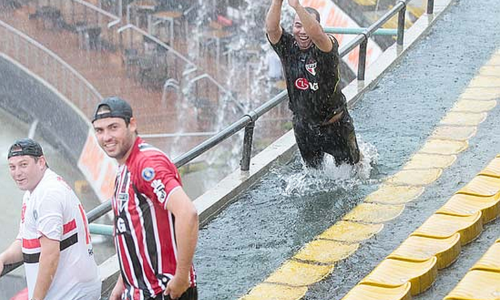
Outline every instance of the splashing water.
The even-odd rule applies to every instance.
[[[334,159],[331,155],[325,155],[324,166],[320,169],[307,168],[301,159],[301,170],[297,173],[285,176],[279,175],[280,179],[285,182],[282,193],[288,196],[311,196],[319,191],[324,192],[331,192],[339,190],[353,190],[356,186],[369,182],[371,172],[378,159],[378,153],[376,149],[372,144],[359,141],[360,150],[362,154],[362,159],[355,165],[344,164],[337,166]]]

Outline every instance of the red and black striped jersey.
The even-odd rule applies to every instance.
[[[143,142],[142,138],[137,138],[130,155],[125,164],[120,166],[115,183],[115,192],[112,198],[112,205],[115,217],[115,229],[114,236],[116,249],[120,264],[121,272],[126,289],[124,293],[125,299],[136,300],[143,299],[157,295],[165,290],[168,279],[174,276],[177,263],[177,251],[176,238],[174,225],[175,221],[174,215],[166,209],[166,205],[172,192],[181,187],[181,180],[176,167],[163,152]],[[196,285],[194,267],[191,267],[190,277],[191,287]]]

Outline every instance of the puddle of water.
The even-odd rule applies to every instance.
[[[372,144],[360,141],[359,144],[360,149],[363,154],[362,160],[357,164],[353,166],[348,164],[336,165],[333,156],[329,155],[325,155],[324,166],[320,169],[315,169],[307,168],[303,162],[301,170],[294,174],[277,174],[278,179],[284,181],[283,195],[304,197],[313,195],[319,191],[326,192],[333,192],[340,189],[345,190],[351,190],[356,186],[366,183],[370,180],[371,173],[378,160],[378,154],[377,150]]]
[[[272,170],[258,183],[249,190],[243,193],[215,219],[201,229],[195,261],[198,274],[200,299],[236,299],[246,293],[249,289],[265,279],[274,270],[314,237],[325,230],[361,201],[374,187],[376,171],[378,152],[373,145],[360,141],[360,147],[364,154],[363,160],[355,166],[346,165],[336,166],[332,157],[326,157],[325,165],[322,170],[313,170],[305,168],[299,154],[288,164]]]

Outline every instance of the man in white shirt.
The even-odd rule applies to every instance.
[[[8,249],[0,254],[0,274],[5,265],[24,261],[29,296],[30,300],[96,300],[100,298],[101,290],[101,285],[90,239],[87,219],[81,203],[70,187],[66,184],[62,178],[48,168],[41,146],[35,141],[31,139],[22,139],[15,142],[9,149],[8,158],[10,173],[19,188],[25,192],[21,213],[20,229],[18,236]]]

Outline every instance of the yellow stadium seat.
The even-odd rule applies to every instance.
[[[440,121],[440,124],[448,125],[461,126],[476,126],[483,122],[487,118],[487,113],[481,112],[483,113],[472,113],[452,112],[448,112],[446,116]]]
[[[500,95],[500,89],[496,88],[475,88],[467,87],[461,95],[460,97],[461,99],[482,100],[492,100],[497,99]]]
[[[430,138],[449,140],[461,141],[465,141],[469,139],[476,134],[477,130],[477,126],[446,126],[444,125],[436,127],[436,128]],[[466,101],[465,99],[461,101]],[[478,102],[480,101],[475,101]]]
[[[482,270],[487,271],[500,272],[500,243],[496,241],[488,250],[474,265],[471,269],[474,270]],[[500,282],[498,284],[500,287]]]
[[[469,183],[457,192],[459,194],[466,194],[479,196],[486,197],[490,197],[500,193],[500,178],[478,175],[472,179]]]
[[[474,77],[469,84],[469,87],[484,88],[498,88],[499,85],[500,87],[500,79],[499,77],[485,76],[480,75]]]
[[[498,157],[494,159],[478,174],[480,175],[489,176],[493,177],[500,178],[500,158]]]
[[[489,111],[494,108],[497,104],[496,100],[467,100],[463,99],[456,102],[455,103],[451,111],[462,112],[473,112],[477,113],[481,112],[485,112]],[[467,128],[463,127],[459,129],[463,129],[467,130]],[[474,129],[475,132],[476,127],[468,127]]]
[[[382,287],[398,287],[409,282],[411,283],[411,294],[416,295],[421,293],[430,287],[434,281],[437,275],[437,260],[435,256],[425,261],[419,262],[391,259],[388,258],[384,260],[368,275],[360,282],[363,284],[374,285]]]
[[[482,224],[481,211],[476,212],[478,213],[468,216],[463,217],[441,214],[434,214],[430,217],[417,229],[410,235],[415,236],[421,236],[435,238],[448,238],[456,233],[460,233],[460,238],[462,246],[472,241],[481,233],[483,228]]]
[[[467,149],[468,145],[468,141],[456,141],[440,139],[428,139],[427,141],[419,152],[422,153],[436,154],[447,155],[457,154]]]
[[[407,239],[393,252],[387,257],[390,258],[400,259],[414,261],[424,261],[429,259],[434,256],[437,258],[437,268],[440,269],[446,268],[456,260],[461,251],[460,234],[456,233],[448,238],[438,239],[427,237],[411,236]]]
[[[269,300],[298,300],[303,298],[307,291],[307,287],[293,287],[282,285],[262,283],[253,288],[248,294],[240,298],[239,300],[260,300],[264,299]]]
[[[303,261],[307,261],[314,262],[322,264],[333,264],[337,261],[341,260],[349,256],[356,251],[359,246],[357,243],[353,244],[347,244],[339,242],[327,240],[315,240],[308,243],[293,257],[296,259]]]
[[[392,176],[386,182],[390,184],[401,185],[420,186],[424,185],[428,185],[436,180],[440,177],[442,173],[442,169],[427,169],[411,170],[407,170],[403,169]]]
[[[482,212],[483,225],[497,218],[500,213],[500,194],[495,195],[490,197],[483,197],[464,194],[454,194],[437,212],[437,213],[453,215],[460,216],[469,216],[474,214],[478,211]]]
[[[442,155],[432,154],[416,153],[410,160],[404,167],[405,170],[418,169],[430,169],[434,168],[443,169],[447,168],[453,164],[457,158],[456,155],[446,155],[448,156]]]
[[[361,203],[348,213],[343,219],[349,221],[371,223],[384,223],[395,218],[399,216],[404,209],[405,205],[384,205],[372,203]]]
[[[380,186],[380,188],[374,192],[370,194],[365,198],[364,202],[370,202],[384,204],[403,204],[411,201],[419,197],[424,191],[424,187],[408,186],[398,186],[385,184]]]
[[[375,234],[381,231],[384,225],[382,224],[365,224],[346,221],[340,221],[337,222],[317,237],[320,239],[323,239],[339,241],[346,243],[355,243],[363,241],[370,238]]]
[[[492,272],[476,270],[473,270],[468,272],[452,291],[443,299],[448,300],[496,300],[500,299],[500,272]]]
[[[280,268],[270,275],[265,281],[271,283],[275,283],[284,284],[292,286],[307,286],[315,283],[321,280],[331,273],[334,269],[334,265],[320,265],[304,263],[290,260],[283,264]]]
[[[356,285],[347,295],[342,298],[342,300],[411,300],[411,294],[410,292],[411,284],[409,282],[397,287],[384,287],[361,284]]]

